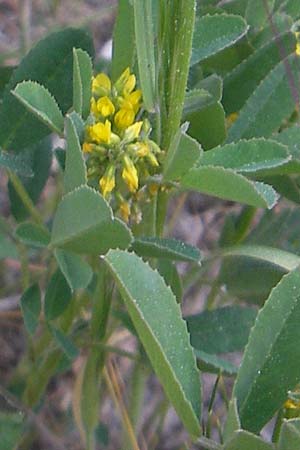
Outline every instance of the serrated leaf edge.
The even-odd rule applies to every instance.
[[[61,117],[62,123],[63,125],[63,115],[55,98],[46,87],[39,83],[35,81],[30,80],[26,80],[17,84],[14,89],[10,91],[12,95],[18,99],[25,107],[26,109],[42,121],[46,125],[60,136],[63,137],[63,129],[58,128],[48,117],[45,112],[41,112],[34,107],[17,92],[18,87],[24,85],[30,86],[31,85],[35,85],[49,95],[55,106]]]
[[[204,58],[202,58],[196,62],[197,63],[193,62],[191,58],[191,66],[202,62],[214,55],[227,48],[233,45],[240,39],[247,34],[248,31],[250,27],[242,16],[236,14],[232,14],[222,13],[221,14],[217,14],[218,19],[219,17],[226,18],[230,17],[231,18],[238,18],[244,23],[245,27],[245,31],[241,34],[234,40],[230,41],[231,42],[227,44],[222,47],[216,52]],[[207,14],[198,18],[198,21],[202,20],[209,17],[211,18],[215,18],[217,16],[211,14]],[[192,48],[192,52],[193,54],[194,47]]]
[[[153,338],[161,352],[163,358],[166,364],[169,368],[170,372],[174,374],[174,379],[182,396],[185,401],[190,407],[190,409],[193,413],[195,419],[199,419],[196,414],[190,401],[188,400],[174,371],[168,360],[166,358],[162,346],[153,333],[140,309],[136,305],[135,299],[133,299],[132,302],[139,315],[143,321],[144,324]],[[163,278],[160,274],[157,269],[151,267],[148,261],[143,260],[143,263],[147,266],[149,270],[156,273],[162,280],[166,288],[174,299],[175,310],[176,309],[178,313],[178,319],[184,326],[188,340],[187,345],[189,347],[190,353],[192,357],[195,373],[199,372],[196,364],[196,360],[193,348],[190,343],[188,330],[187,325],[185,321],[182,317],[180,307],[176,300],[175,296],[173,292],[170,287],[166,284]],[[112,263],[107,261],[107,258],[111,252],[115,250],[109,250],[105,256],[104,259],[109,268],[115,275],[118,282],[122,287],[127,294],[130,299],[131,297],[130,293],[127,289],[124,283],[120,279],[117,272],[115,271]],[[198,422],[197,423],[200,433],[200,426]]]

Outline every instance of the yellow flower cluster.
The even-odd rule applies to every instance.
[[[147,190],[150,195],[152,190],[147,188],[150,175],[155,175],[160,169],[160,160],[162,153],[157,144],[149,138],[151,131],[150,122],[144,116],[142,105],[142,91],[136,88],[136,79],[128,67],[114,84],[105,73],[100,73],[92,79],[92,94],[90,115],[87,122],[83,152],[88,155],[87,161],[89,178],[97,181],[102,194],[107,199],[115,203],[116,208],[124,220],[128,221],[132,211],[132,205],[137,202],[140,192]]]

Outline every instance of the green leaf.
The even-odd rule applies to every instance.
[[[270,262],[245,256],[233,256],[224,258],[218,277],[218,283],[220,286],[224,286],[228,295],[248,302],[249,303],[261,305],[268,297],[272,288],[278,283],[287,270]]]
[[[234,432],[238,431],[241,427],[240,425],[240,421],[238,413],[236,400],[234,397],[230,402],[228,407],[228,411],[223,431],[223,441],[226,443],[230,440],[234,433]]]
[[[191,62],[191,66],[206,59],[211,56],[232,45],[245,35],[247,33],[248,27],[244,19],[240,16],[229,14],[220,14],[216,15],[200,17],[196,21],[193,42],[193,48]]]
[[[189,316],[185,318],[191,339],[191,343],[194,348],[205,352],[211,354],[225,353],[238,351],[242,351],[247,343],[251,327],[253,326],[257,312],[254,308],[234,306],[229,306],[209,311],[205,311],[197,315]]]
[[[300,331],[298,326],[300,315],[299,291],[300,287],[300,273],[298,267],[296,269],[284,276],[277,286],[273,289],[263,308],[259,312],[254,326],[251,331],[249,340],[234,388],[233,394],[237,399],[242,427],[253,432],[258,432],[271,418],[284,402],[288,391],[294,388],[300,379],[300,372],[298,363],[300,356],[300,349],[299,345]]]
[[[264,79],[248,99],[246,103],[240,112],[238,118],[230,128],[228,134],[228,142],[236,141],[242,138],[248,138],[264,136],[269,137],[274,131],[278,130],[283,120],[289,117],[292,113],[295,107],[299,93],[297,81],[298,73],[298,61],[296,57],[292,55],[277,65]],[[289,69],[287,72],[287,65]]]
[[[15,232],[16,237],[23,243],[26,245],[34,247],[39,247],[43,248],[48,246],[50,241],[50,234],[45,227],[43,227],[34,223],[29,222],[25,222],[19,224],[16,229]]]
[[[135,33],[135,39],[139,72],[139,78],[143,94],[143,102],[146,109],[153,112],[155,107],[155,77],[156,71],[155,67],[154,44],[154,37],[152,17],[152,0],[133,0]]]
[[[300,15],[300,5],[298,1],[296,0],[287,0],[286,4],[284,6],[284,10],[286,13],[287,14],[293,17],[293,19],[299,19]]]
[[[207,90],[203,89],[192,89],[186,93],[183,114],[184,117],[190,113],[196,112],[205,108],[216,102],[215,98]]]
[[[300,126],[296,125],[286,129],[279,133],[272,136],[272,139],[288,147],[288,149],[292,159],[285,167],[285,170],[281,173],[299,173],[300,165]]]
[[[1,100],[3,96],[3,92],[6,85],[9,81],[9,80],[12,75],[15,68],[16,67],[10,66],[0,66],[0,100]]]
[[[175,264],[171,261],[167,259],[159,259],[157,266],[158,271],[163,278],[167,286],[169,286],[174,294],[178,303],[181,303],[183,296],[183,291],[181,279],[179,275]]]
[[[53,131],[62,136],[63,134],[64,121],[63,116],[54,98],[46,88],[36,82],[29,81],[25,81],[18,84],[12,92],[13,94],[25,107],[29,111]]]
[[[57,101],[64,115],[72,105],[72,72],[73,48],[81,48],[93,56],[93,44],[90,35],[84,30],[68,28],[61,31],[51,34],[41,41],[27,54],[13,74],[7,86],[3,97],[3,101],[0,111],[0,148],[19,150],[28,147],[50,133],[50,130],[30,113],[23,106],[11,93],[17,84],[25,80],[35,81],[47,88]]]
[[[287,175],[270,175],[266,174],[266,175],[262,174],[262,175],[259,174],[258,178],[273,186],[276,191],[282,196],[286,198],[291,201],[300,204],[300,193],[299,186],[297,182],[297,178],[291,177]],[[281,171],[285,172],[286,166],[283,166]],[[277,169],[272,169],[275,170]]]
[[[131,242],[132,238],[131,233],[127,226],[119,220],[113,218],[111,209],[108,204],[98,192],[86,186],[82,186],[64,196],[58,207],[54,218],[50,248],[59,247],[79,253],[94,254],[104,254],[111,248],[127,248]]]
[[[173,294],[156,271],[134,254],[118,250],[110,250],[104,259],[108,266],[117,284],[138,334],[147,353],[155,371],[161,382],[167,395],[185,426],[192,436],[200,436],[199,416],[201,408],[200,401],[200,386],[199,375],[196,368],[195,359],[189,342],[189,338],[184,321],[182,320],[179,307]]]
[[[222,256],[244,256],[261,260],[269,262],[288,271],[294,270],[300,263],[300,257],[294,254],[277,248],[273,248],[264,246],[252,245],[244,245],[240,246],[227,248],[222,251]]]
[[[75,122],[73,114],[71,114],[66,116],[66,138],[67,144],[65,165],[64,178],[64,187],[65,193],[67,193],[82,185],[88,184],[87,183],[86,164],[83,155],[78,134],[76,129]]]
[[[70,287],[61,271],[58,268],[54,274],[53,274],[47,287],[45,297],[44,304],[45,316],[47,321],[55,319],[61,315],[65,310],[68,306],[71,300],[72,294]]]
[[[205,166],[191,169],[181,180],[181,188],[195,190],[221,198],[243,203],[258,207],[268,208],[272,208],[275,204],[278,198],[277,194],[272,187],[258,182],[253,182],[230,169],[225,169],[221,167]]]
[[[177,132],[174,137],[168,150],[166,158],[164,162],[164,170],[163,175],[165,180],[167,181],[180,179],[198,160],[202,154],[202,150],[200,145],[197,141],[186,134],[188,128],[188,124],[183,124]]]
[[[19,411],[15,413],[8,413],[0,412],[0,425],[1,447],[2,450],[11,450],[17,447],[24,427],[23,423],[24,421],[24,416]]]
[[[135,47],[134,22],[134,14],[133,7],[130,0],[124,0],[118,2],[118,12],[115,24],[113,36],[112,63],[111,71],[113,80],[115,81],[128,66],[132,71],[134,64],[135,56],[136,52]]]
[[[75,49],[74,47],[73,52],[73,106],[75,111],[85,119],[87,118],[90,112],[90,101],[92,93],[91,90],[92,77],[93,73],[92,66],[92,61],[88,53],[81,49]]]
[[[260,31],[252,34],[253,38],[251,40],[251,45],[257,49],[263,46],[274,39],[274,27],[276,27],[276,36],[280,37],[281,35],[283,38],[283,34],[292,30],[293,24],[294,22],[291,16],[283,12],[274,12],[272,15],[272,24],[269,20]]]
[[[215,74],[211,75],[198,81],[194,88],[201,90],[202,89],[206,91],[212,96],[215,101],[221,101],[222,97],[223,87],[223,79],[219,76]]]
[[[224,80],[224,90],[222,102],[227,114],[239,111],[249,97],[259,84],[268,74],[282,59],[280,48],[284,46],[285,56],[287,56],[295,50],[296,42],[295,35],[290,31],[267,43],[252,54],[227,75]]]
[[[223,450],[275,450],[272,444],[266,442],[259,437],[246,431],[242,430],[237,430],[234,434],[231,440],[224,445]]]
[[[231,376],[236,374],[239,368],[234,364],[214,354],[210,354],[198,349],[194,349],[194,353],[197,359],[198,366],[202,372],[215,373],[219,374],[220,372],[226,375]]]
[[[204,153],[199,161],[199,166],[216,166],[223,167],[227,169],[233,169],[238,172],[247,173],[258,172],[262,170],[267,174],[267,170],[283,166],[292,158],[288,155],[287,148],[283,145],[270,140],[261,139],[244,140],[218,147]]]
[[[88,285],[92,278],[93,273],[88,263],[85,262],[80,256],[73,253],[62,250],[57,249],[55,252],[55,256],[61,271],[68,283],[72,291],[79,289],[85,289]]]
[[[261,28],[268,19],[270,14],[271,16],[275,0],[264,0],[263,2],[260,0],[249,0],[247,4],[245,19],[246,19],[247,23],[256,28]]]
[[[17,248],[15,244],[6,236],[0,231],[0,260],[6,258],[18,259],[19,257]]]
[[[41,310],[41,294],[40,289],[38,284],[34,284],[27,289],[23,294],[20,300],[20,303],[23,317],[25,326],[29,334],[33,335],[38,327],[39,321],[39,317]]]
[[[226,137],[225,113],[220,101],[209,105],[205,108],[189,114],[185,115],[185,120],[190,123],[188,134],[198,141],[202,146],[206,150],[213,148],[221,144],[225,141]]]
[[[33,172],[29,162],[27,158],[22,154],[21,155],[17,155],[2,151],[2,153],[0,150],[0,166],[4,167],[16,173],[21,176],[26,177],[31,177],[33,176]]]
[[[54,339],[56,343],[59,347],[62,350],[69,360],[73,360],[79,355],[79,351],[70,338],[67,336],[60,330],[56,327],[55,328],[52,324],[48,324],[48,326]]]
[[[279,439],[278,444],[278,450],[292,450],[300,448],[300,419],[294,419],[288,420],[284,419],[281,426]]]
[[[142,237],[134,240],[131,246],[132,250],[140,256],[160,258],[165,258],[173,260],[194,262],[199,263],[201,259],[200,251],[197,248],[178,240],[169,238],[147,237]]]
[[[22,183],[34,204],[37,202],[48,178],[52,160],[51,139],[46,138],[29,148],[22,151],[24,158],[28,159],[28,163],[32,169],[34,174],[32,178],[24,177],[20,177]],[[12,213],[17,220],[18,221],[22,221],[26,219],[29,214],[22,201],[9,180],[8,186],[10,203],[11,203],[11,209]]]

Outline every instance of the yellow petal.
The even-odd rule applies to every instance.
[[[129,109],[121,108],[116,114],[114,118],[115,125],[121,130],[123,130],[129,127],[134,121],[135,116],[134,111]]]
[[[124,167],[122,173],[122,177],[127,185],[130,191],[131,192],[135,192],[138,188],[138,176],[137,171],[135,167],[130,158],[126,155],[124,158]]]
[[[100,96],[102,95],[106,95],[110,92],[111,88],[111,82],[109,77],[104,73],[99,73],[97,76],[92,79],[92,93]]]
[[[96,107],[97,105],[97,110],[103,117],[107,117],[115,113],[115,108],[111,100],[106,96],[103,97],[101,97],[97,102]]]
[[[137,139],[140,133],[143,122],[141,121],[139,121],[128,127],[125,131],[124,136],[124,140],[127,140],[125,141],[130,142],[134,140],[135,139]]]
[[[104,124],[100,122],[96,123],[96,124],[89,127],[88,130],[88,134],[90,139],[95,142],[101,144],[99,143],[109,144],[111,139],[111,124],[109,120],[106,120]]]

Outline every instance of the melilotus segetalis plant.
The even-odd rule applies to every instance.
[[[24,57],[1,92],[0,127],[0,164],[8,172],[11,218],[1,221],[2,258],[20,259],[22,294],[20,304],[27,335],[26,351],[6,389],[2,386],[0,392],[24,413],[24,421],[18,424],[24,450],[33,443],[32,425],[41,430],[33,412],[46,403],[48,382],[73,366],[74,386],[72,397],[73,417],[85,449],[96,449],[99,443],[101,403],[109,393],[122,420],[122,444],[125,448],[137,450],[145,439],[138,437],[148,376],[154,371],[165,390],[148,422],[148,429],[162,423],[170,405],[174,407],[189,436],[183,447],[230,450],[290,450],[300,448],[299,389],[300,376],[299,219],[300,128],[298,124],[299,66],[298,1],[256,0],[220,2],[213,0],[120,0],[114,31],[112,61],[98,72],[91,36],[84,30],[71,28],[48,35]],[[166,222],[169,199],[191,190],[243,204],[226,215],[222,231],[212,250],[203,256],[197,248],[169,237]],[[181,303],[185,288],[206,285],[204,309],[192,316],[183,317]],[[114,354],[133,360],[126,403]],[[201,371],[217,377],[207,411],[202,418]],[[55,194],[44,203],[36,203],[50,173],[51,159],[55,158]],[[278,415],[271,440],[263,440],[258,433],[274,415]],[[214,401],[219,390],[226,406],[226,417],[215,416]],[[117,339],[124,334],[134,337],[136,344],[132,352],[124,350]],[[225,396],[224,377],[236,377],[230,399]],[[233,352],[245,352],[240,366],[231,362],[226,356]],[[186,262],[186,273],[181,277],[175,263]],[[40,269],[31,273],[32,259],[39,262]],[[213,426],[220,439],[211,439]],[[153,438],[145,444],[154,449]],[[272,211],[281,196],[280,207]]]

